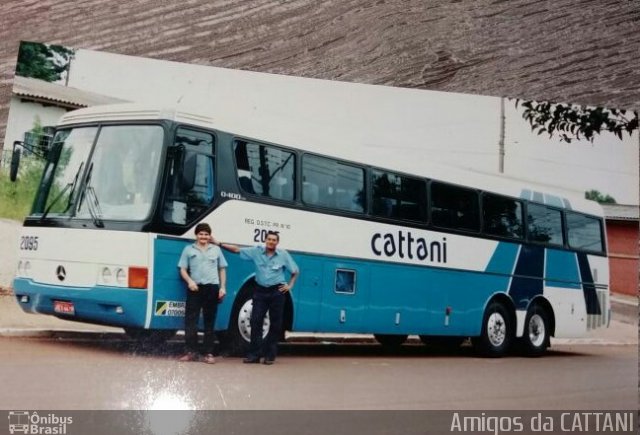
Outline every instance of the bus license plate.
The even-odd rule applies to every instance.
[[[53,301],[54,311],[57,313],[70,315],[74,315],[75,311],[74,306],[72,302],[60,301]]]

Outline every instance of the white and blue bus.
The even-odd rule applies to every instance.
[[[181,250],[192,240],[195,224],[209,222],[218,240],[240,245],[261,244],[268,231],[276,231],[300,267],[301,275],[286,304],[285,329],[291,331],[373,334],[384,346],[401,345],[409,335],[419,335],[424,342],[458,344],[467,337],[486,356],[501,356],[516,344],[531,355],[543,354],[552,337],[578,337],[597,327],[608,326],[610,311],[608,287],[609,273],[602,210],[598,204],[579,198],[568,198],[509,181],[449,170],[431,169],[428,163],[405,155],[396,159],[362,155],[356,161],[339,150],[289,142],[237,126],[225,126],[204,115],[132,105],[116,105],[77,110],[64,116],[56,129],[31,214],[25,220],[19,243],[20,257],[14,287],[16,299],[24,311],[51,315],[70,320],[122,327],[128,334],[139,337],[168,337],[183,328],[185,291],[176,266]],[[228,295],[220,306],[215,328],[236,353],[246,347],[250,334],[252,265],[228,252]]]

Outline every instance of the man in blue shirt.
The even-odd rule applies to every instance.
[[[186,282],[188,287],[185,311],[185,335],[186,353],[178,360],[183,361],[192,361],[196,359],[198,346],[197,325],[201,309],[203,314],[204,332],[204,362],[211,364],[215,363],[213,349],[215,340],[214,329],[218,303],[226,295],[226,271],[227,263],[219,247],[210,244],[211,238],[211,227],[205,223],[196,225],[195,232],[197,239],[196,243],[185,247],[178,263],[182,279]]]
[[[220,247],[235,253],[239,253],[241,259],[253,261],[255,268],[255,278],[256,284],[253,294],[253,307],[251,315],[251,341],[249,351],[243,363],[260,363],[260,357],[264,357],[264,364],[270,365],[274,363],[277,351],[277,345],[282,332],[283,315],[287,292],[291,291],[299,274],[298,266],[287,251],[277,248],[279,241],[279,233],[271,231],[267,234],[264,247],[259,246],[242,248],[228,243],[218,243]],[[263,341],[263,321],[268,310],[270,317],[270,327],[267,335]],[[285,278],[285,269],[291,275],[288,284]],[[217,244],[214,238],[212,243]]]

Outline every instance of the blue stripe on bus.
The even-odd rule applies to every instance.
[[[562,198],[552,195],[546,194],[544,195],[545,199],[545,204],[561,208],[564,206]]]
[[[601,312],[597,297],[596,291],[592,274],[588,259],[587,254],[583,253],[577,253],[578,262],[581,278],[585,301],[587,314],[601,315]]]
[[[517,309],[526,309],[530,300],[536,296],[543,293],[544,250],[545,251],[544,247],[523,245],[520,251],[511,285],[509,289],[509,294],[512,298]]]
[[[520,198],[527,200],[531,200],[532,198],[532,191],[528,189],[522,189],[520,196]]]
[[[132,327],[143,327],[146,311],[147,291],[117,287],[98,286],[89,288],[83,287],[65,287],[54,285],[36,283],[29,279],[18,278],[14,279],[14,293],[19,302],[21,296],[29,295],[29,303],[18,303],[25,312],[30,312],[55,315],[53,304],[53,300],[68,301],[73,303],[75,314],[71,316],[60,315],[61,318],[115,326]],[[123,313],[119,314],[115,311],[118,306],[123,307]]]
[[[500,242],[491,258],[485,272],[511,275],[518,251],[519,245],[511,243]]]
[[[533,194],[533,201],[541,203],[544,203],[544,196],[542,193],[534,191]]]
[[[575,253],[551,249],[547,249],[545,262],[546,266],[545,277],[545,283],[547,286],[573,289],[581,289],[579,272]]]

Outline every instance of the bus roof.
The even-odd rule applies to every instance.
[[[597,203],[564,191],[558,187],[521,180],[502,174],[493,174],[427,161],[424,155],[407,158],[407,150],[399,151],[388,144],[365,144],[358,140],[358,133],[331,135],[331,126],[313,126],[282,122],[282,118],[267,117],[263,115],[221,111],[214,116],[205,115],[187,107],[166,108],[134,103],[95,106],[69,112],[61,117],[58,126],[109,121],[146,121],[167,120],[225,132],[241,137],[279,145],[403,173],[415,175],[510,196],[522,198],[563,208],[567,208],[599,216],[603,215],[602,207]],[[423,137],[415,140],[429,141]]]

